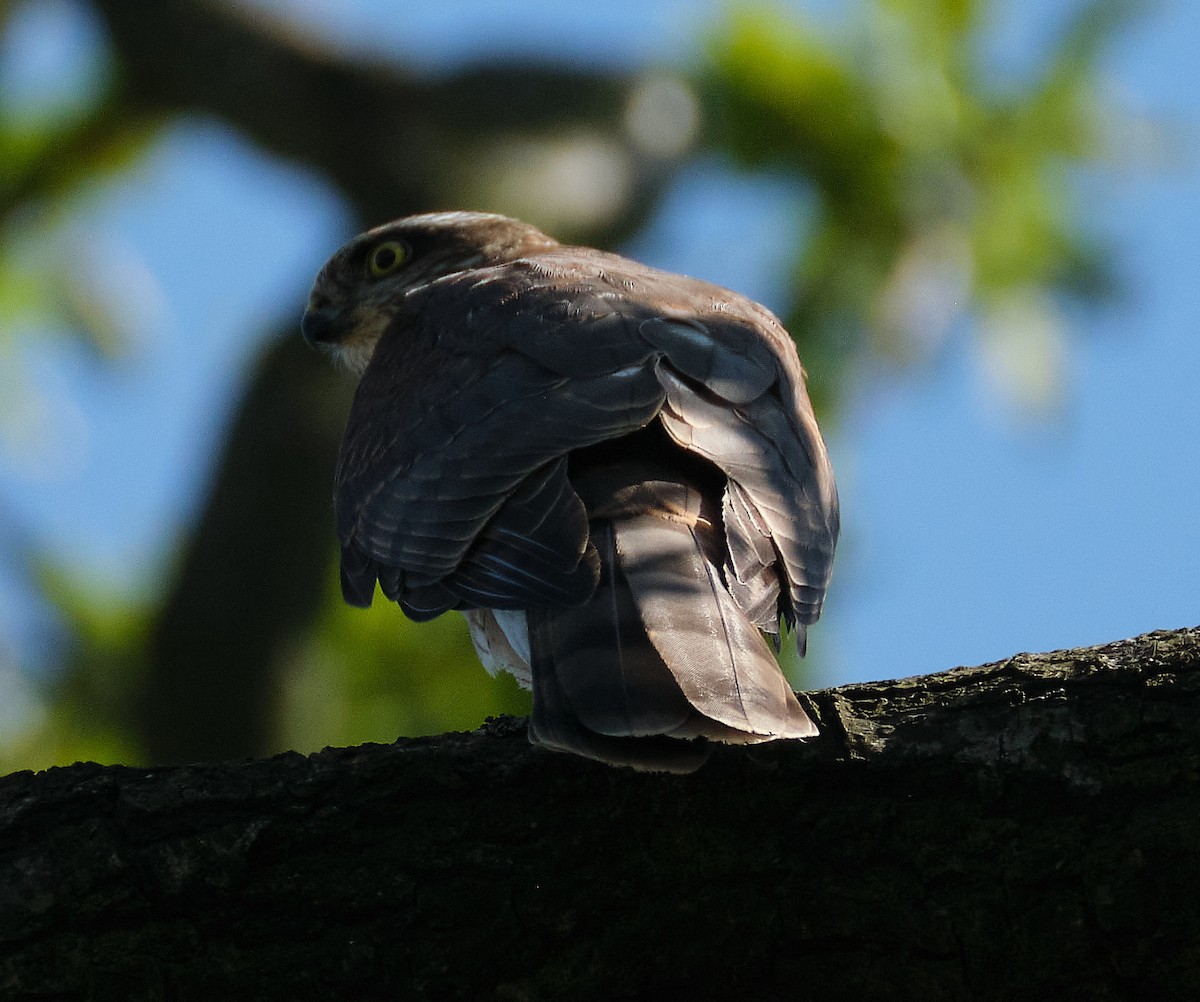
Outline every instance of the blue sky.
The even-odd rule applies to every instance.
[[[1111,93],[1122,106],[1166,125],[1173,147],[1157,162],[1096,171],[1078,180],[1090,227],[1110,237],[1127,294],[1112,307],[1076,316],[1068,340],[1065,404],[1050,417],[1035,420],[1004,405],[969,339],[953,338],[927,369],[866,371],[829,438],[843,500],[843,539],[826,617],[812,634],[823,684],[912,674],[997,659],[1018,651],[1059,648],[1200,622],[1200,295],[1196,294],[1200,241],[1200,69],[1200,6],[1188,0],[1161,3],[1114,45],[1105,62]],[[341,203],[315,178],[269,160],[211,122],[187,122],[171,128],[137,168],[80,202],[56,247],[81,256],[84,271],[125,285],[141,305],[126,318],[134,335],[127,358],[100,366],[69,340],[29,339],[22,353],[31,386],[57,417],[46,442],[31,448],[0,448],[0,497],[39,543],[108,589],[143,594],[159,580],[200,499],[212,454],[263,328],[285,308],[300,309],[312,274],[351,225]],[[520,24],[505,2],[394,4],[325,0],[302,7],[314,25],[335,23],[347,45],[381,54],[421,49],[430,65],[466,60],[482,51],[563,53],[587,61],[682,60],[716,4],[658,0],[598,5],[525,3]],[[687,172],[630,251],[647,261],[716,280],[774,304],[783,257],[778,219],[794,217],[797,194],[770,177],[735,177],[710,162]],[[66,79],[91,42],[71,3],[54,0],[17,50],[0,55],[0,81],[17,94]],[[1009,3],[992,39],[997,67],[1036,66],[1037,42],[1067,4]],[[37,616],[14,599],[0,615],[0,640],[26,647]],[[724,236],[736,227],[744,236],[734,247]]]

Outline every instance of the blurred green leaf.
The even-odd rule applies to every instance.
[[[1096,64],[1102,47],[1133,10],[1131,4],[1101,0],[1080,7],[1038,78],[1016,89],[987,78],[978,60],[982,4],[958,0],[866,0],[838,29],[823,29],[793,12],[762,4],[737,6],[710,39],[703,85],[709,116],[708,142],[746,169],[785,169],[807,179],[816,205],[816,224],[797,246],[790,307],[785,318],[812,370],[844,375],[864,350],[902,361],[925,357],[941,343],[959,318],[1034,288],[1059,296],[1096,297],[1112,287],[1101,245],[1081,229],[1071,195],[1072,170],[1101,156],[1104,112],[1097,95]],[[836,384],[812,386],[819,408],[839,394]]]
[[[329,598],[323,616],[285,659],[278,747],[312,751],[331,743],[391,742],[399,735],[417,735],[475,729],[489,713],[528,714],[531,699],[509,675],[491,678],[482,667],[471,644],[465,620],[454,612],[427,623],[413,623],[380,595],[369,610],[345,606],[336,577],[332,575]]]
[[[58,662],[40,684],[41,710],[25,728],[0,740],[0,770],[16,768],[40,768],[79,761],[95,761],[107,764],[138,761],[143,753],[133,740],[132,711],[142,673],[142,650],[152,616],[152,605],[115,594],[102,582],[85,582],[69,569],[39,559],[34,570],[42,593],[69,629],[59,634]]]

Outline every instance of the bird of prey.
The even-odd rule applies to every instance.
[[[484,667],[512,672],[534,694],[529,732],[533,743],[643,770],[689,772],[707,758],[710,741],[745,744],[816,734],[771,653],[783,628],[794,628],[803,654],[806,627],[818,618],[829,580],[840,519],[835,483],[793,342],[769,310],[729,290],[593,249],[563,245],[526,223],[491,213],[447,212],[411,216],[367,231],[338,250],[318,274],[302,321],[303,334],[361,376],[338,459],[334,497],[344,599],[370,606],[376,585],[414,621],[461,609]]]

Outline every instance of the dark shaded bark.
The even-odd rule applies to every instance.
[[[1191,999],[1200,997],[1200,628],[905,680],[844,687],[807,696],[823,734],[814,742],[722,750],[694,777],[642,775],[528,747],[520,721],[497,721],[479,732],[250,762],[144,770],[81,765],[0,780],[0,982],[6,998],[185,999],[609,999],[634,998]]]

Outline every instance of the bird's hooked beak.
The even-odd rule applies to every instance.
[[[306,342],[315,347],[329,347],[339,339],[341,334],[338,323],[341,311],[335,308],[329,299],[315,291],[310,296],[301,321],[301,330]]]
[[[364,318],[362,311],[353,304],[340,301],[321,292],[317,287],[311,294],[300,324],[303,336],[308,344],[319,349],[361,377],[370,361],[376,345],[389,319],[388,313],[376,311]]]

